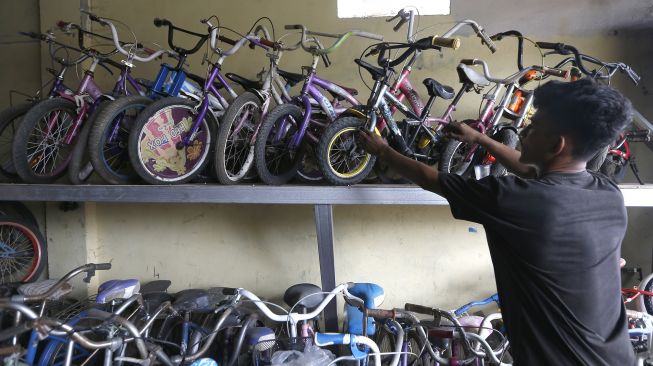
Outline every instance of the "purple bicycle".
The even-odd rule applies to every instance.
[[[57,42],[53,33],[49,32],[44,34],[31,32],[20,32],[20,34],[31,38],[38,41],[42,41],[48,44],[49,52],[53,61],[61,65],[58,71],[53,68],[47,68],[47,71],[54,77],[43,85],[35,95],[25,95],[28,99],[23,103],[12,105],[8,108],[0,112],[0,173],[10,180],[18,180],[18,176],[14,167],[11,151],[12,144],[16,130],[25,114],[37,103],[44,99],[50,99],[56,97],[60,93],[73,94],[74,92],[64,84],[63,80],[66,72],[69,66],[64,59],[57,57],[57,53],[61,50],[66,52],[73,51],[77,53],[81,52],[79,49]],[[48,93],[43,93],[47,85],[51,85]]]
[[[279,105],[267,115],[260,128],[255,145],[255,161],[258,175],[266,184],[277,185],[289,182],[306,162],[307,152],[312,152],[308,144],[315,146],[319,140],[321,131],[341,113],[347,108],[340,103],[346,101],[353,106],[362,104],[355,98],[357,91],[337,85],[316,75],[317,64],[321,56],[326,67],[330,65],[328,54],[332,52],[351,36],[356,36],[381,41],[383,36],[355,30],[340,34],[332,34],[308,31],[303,25],[286,25],[286,29],[302,30],[301,44],[303,49],[311,54],[313,58],[311,66],[306,68],[307,74],[300,95],[294,98],[290,103]],[[316,36],[335,38],[334,44],[328,48],[322,48]],[[333,98],[331,102],[319,89],[329,92]],[[311,46],[306,35],[310,35],[318,46]],[[317,168],[317,163],[313,164]]]
[[[219,27],[215,27],[207,20],[201,21],[209,27],[211,49],[219,56],[218,60],[210,63],[210,70],[201,90],[185,99],[176,97],[160,99],[142,110],[131,129],[128,143],[129,155],[132,166],[141,178],[151,184],[182,184],[190,181],[202,172],[209,160],[210,152],[214,149],[218,119],[229,105],[228,101],[217,91],[223,87],[232,99],[238,97],[221,72],[223,61],[238,51],[244,44],[249,43],[268,49],[255,34],[246,35],[237,42],[223,36],[218,36]],[[190,32],[173,26],[169,21],[156,19],[154,24],[158,26],[168,25],[171,33],[173,29],[206,39],[209,35]],[[225,43],[233,45],[229,50],[223,50],[217,47],[216,42],[218,38]]]
[[[98,65],[106,68],[105,63],[121,70],[113,92],[128,92],[130,86],[137,94],[143,94],[142,88],[129,73],[129,68],[107,58],[117,53],[115,49],[105,54],[84,46],[84,37],[88,35],[108,40],[109,38],[87,31],[71,23],[59,22],[59,27],[69,31],[73,29],[77,30],[79,47],[82,51],[82,55],[74,61],[65,61],[66,66],[75,66],[88,59],[92,61],[77,90],[72,94],[62,91],[57,91],[57,96],[36,104],[25,116],[16,132],[12,146],[12,156],[15,169],[20,178],[27,183],[51,183],[64,174],[71,160],[72,150],[82,127],[93,112],[103,101],[112,99],[110,95],[105,95],[94,81],[94,73]]]

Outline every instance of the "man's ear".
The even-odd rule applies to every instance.
[[[557,138],[549,151],[552,156],[556,156],[562,154],[566,149],[571,148],[570,141],[565,136],[561,135],[556,137]]]

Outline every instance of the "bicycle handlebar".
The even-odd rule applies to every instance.
[[[518,45],[517,56],[517,65],[519,70],[524,70],[523,61],[523,37],[522,33],[516,30],[508,30],[510,31],[501,32],[494,35],[490,37],[491,40],[495,41],[500,41],[503,37],[508,36],[513,36],[517,38]]]
[[[637,85],[641,78],[630,66],[623,63],[606,63],[595,58],[580,53],[576,47],[562,43],[542,42],[536,42],[536,45],[540,48],[545,49],[549,49],[558,54],[565,55],[573,54],[575,64],[582,73],[593,78],[604,79],[610,79],[618,69],[626,73],[633,83]],[[586,67],[583,61],[588,61],[608,70],[607,75],[598,71],[589,71]]]
[[[65,284],[71,280],[74,277],[84,272],[88,275],[83,279],[87,284],[95,274],[95,270],[107,270],[111,269],[111,263],[102,263],[96,264],[92,263],[88,263],[72,270],[65,275],[44,293],[35,295],[15,295],[10,298],[11,301],[20,303],[41,301],[46,299],[51,296]]]
[[[562,70],[554,68],[544,67],[538,65],[534,65],[523,69],[514,74],[511,75],[504,79],[492,77],[487,64],[485,61],[478,59],[464,59],[459,62],[468,66],[476,65],[482,65],[484,75],[486,79],[492,82],[500,84],[510,84],[515,82],[532,70],[540,72],[546,75],[551,75],[563,78],[567,78],[570,73],[566,70]]]
[[[202,46],[205,43],[209,36],[208,34],[202,34],[198,33],[174,26],[169,20],[165,19],[156,18],[152,21],[156,27],[168,26],[168,43],[171,49],[177,53],[183,55],[187,55],[196,53]],[[174,30],[194,36],[199,38],[199,39],[194,47],[190,49],[185,49],[174,45],[173,39],[174,39]]]
[[[304,50],[315,55],[325,55],[331,53],[350,37],[354,36],[382,41],[383,40],[383,36],[367,32],[356,30],[349,31],[342,34],[334,34],[309,31],[305,26],[298,24],[294,25],[286,25],[284,29],[291,30],[295,29],[302,31],[301,45]],[[337,39],[329,48],[321,48],[311,47],[308,43],[307,35],[328,37]]]
[[[393,67],[398,65],[416,51],[419,50],[433,49],[440,50],[442,47],[456,49],[460,47],[460,40],[457,38],[453,38],[434,36],[423,38],[412,43],[401,43],[392,45],[384,43],[377,46],[373,51],[368,54],[373,54],[378,52],[378,56],[377,61],[380,66],[385,67]],[[384,57],[386,51],[400,48],[408,48],[397,59],[390,61]]]
[[[442,37],[448,38],[455,34],[459,29],[465,25],[469,25],[475,32],[479,38],[481,38],[483,44],[484,44],[489,48],[492,53],[495,53],[497,49],[496,45],[486,33],[484,29],[475,21],[470,19],[460,21],[449,30],[444,33]]]
[[[126,50],[121,46],[125,44],[121,42],[118,35],[117,30],[113,23],[107,19],[99,17],[94,14],[86,12],[91,20],[96,22],[104,26],[108,26],[110,28],[114,45],[119,52],[129,57],[130,60],[134,59],[141,62],[148,62],[153,60],[165,54],[175,56],[174,51],[164,50],[159,50],[155,52],[150,53],[149,57],[141,57],[136,55],[129,51]],[[137,49],[139,46],[137,43]]]

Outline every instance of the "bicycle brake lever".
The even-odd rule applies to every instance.
[[[83,278],[83,281],[86,283],[90,283],[91,278],[95,276],[95,269],[90,269],[86,271],[87,275],[87,276]]]

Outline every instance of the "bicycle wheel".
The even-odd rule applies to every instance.
[[[315,156],[314,149],[307,149],[296,175],[299,181],[310,184],[317,184],[324,181],[324,177],[320,169]]]
[[[162,99],[151,104],[139,114],[130,132],[128,148],[130,160],[133,168],[142,179],[151,184],[180,184],[188,182],[201,172],[207,163],[210,151],[213,147],[214,132],[218,122],[209,111],[201,122],[196,133],[188,146],[179,146],[180,142],[190,131],[196,116],[195,108],[198,102],[176,97]]]
[[[138,181],[138,175],[133,169],[129,159],[128,146],[130,131],[139,113],[145,108],[152,103],[151,99],[138,95],[121,98],[108,104],[97,117],[91,129],[88,144],[91,162],[97,174],[110,184],[132,184]]]
[[[16,172],[25,183],[51,183],[63,175],[70,161],[73,144],[67,144],[64,140],[69,133],[74,121],[77,117],[76,106],[72,101],[60,98],[54,98],[40,102],[28,111],[16,131],[14,141],[12,145],[12,156]]]
[[[249,173],[254,165],[254,158],[255,152],[252,140],[260,123],[261,113],[261,100],[257,95],[251,92],[245,92],[237,97],[229,107],[223,117],[218,132],[214,162],[217,176],[220,183],[227,185],[241,182]]]
[[[38,223],[35,217],[32,213],[30,209],[22,203],[17,201],[5,201],[0,203],[0,216],[9,216],[14,218],[18,218],[25,221],[33,226],[33,227],[38,228]]]
[[[19,282],[29,282],[37,279],[45,267],[47,255],[45,240],[36,226],[23,219],[9,216],[2,216],[0,219],[0,283]]]
[[[611,156],[607,156],[600,167],[599,171],[605,175],[611,180],[615,183],[621,183],[625,176],[626,171],[627,161],[624,162],[621,158],[610,155]]]
[[[280,185],[289,182],[296,174],[304,157],[305,149],[301,144],[297,149],[290,149],[289,145],[298,131],[298,125],[303,117],[303,111],[298,107],[291,104],[282,104],[267,115],[260,128],[255,145],[255,160],[257,172],[262,181],[271,185]]]
[[[458,140],[452,139],[445,146],[439,164],[439,170],[443,172],[452,173],[466,177],[470,177],[473,170],[473,162],[476,160],[474,155],[467,161],[464,160],[470,150],[474,146],[471,144],[465,143]]]
[[[71,155],[71,160],[68,167],[68,177],[71,183],[75,185],[85,184],[92,174],[94,170],[88,153],[89,143],[88,144],[89,134],[93,126],[96,122],[98,116],[109,103],[109,101],[103,101],[88,118],[81,130],[79,134]]]
[[[9,181],[13,181],[18,180],[18,176],[14,167],[12,156],[11,148],[14,138],[17,129],[24,116],[34,105],[33,103],[26,103],[7,108],[0,113],[0,174],[4,175]]]
[[[504,128],[497,132],[492,138],[513,149],[516,149],[519,143],[519,138],[516,132],[511,128]],[[508,173],[507,168],[498,162],[494,162],[490,169],[490,174],[497,177],[506,175]]]
[[[646,312],[649,314],[653,315],[653,296],[639,295],[643,296],[643,300]],[[643,285],[645,286],[639,286],[640,289],[647,292],[653,292],[653,278],[651,278],[648,282]]]
[[[356,135],[359,129],[365,126],[365,122],[359,118],[348,116],[336,120],[326,128],[318,144],[316,153],[319,166],[326,180],[335,185],[352,185],[361,182],[370,172],[373,168],[377,157],[372,155],[362,149],[358,144],[356,140]]]

